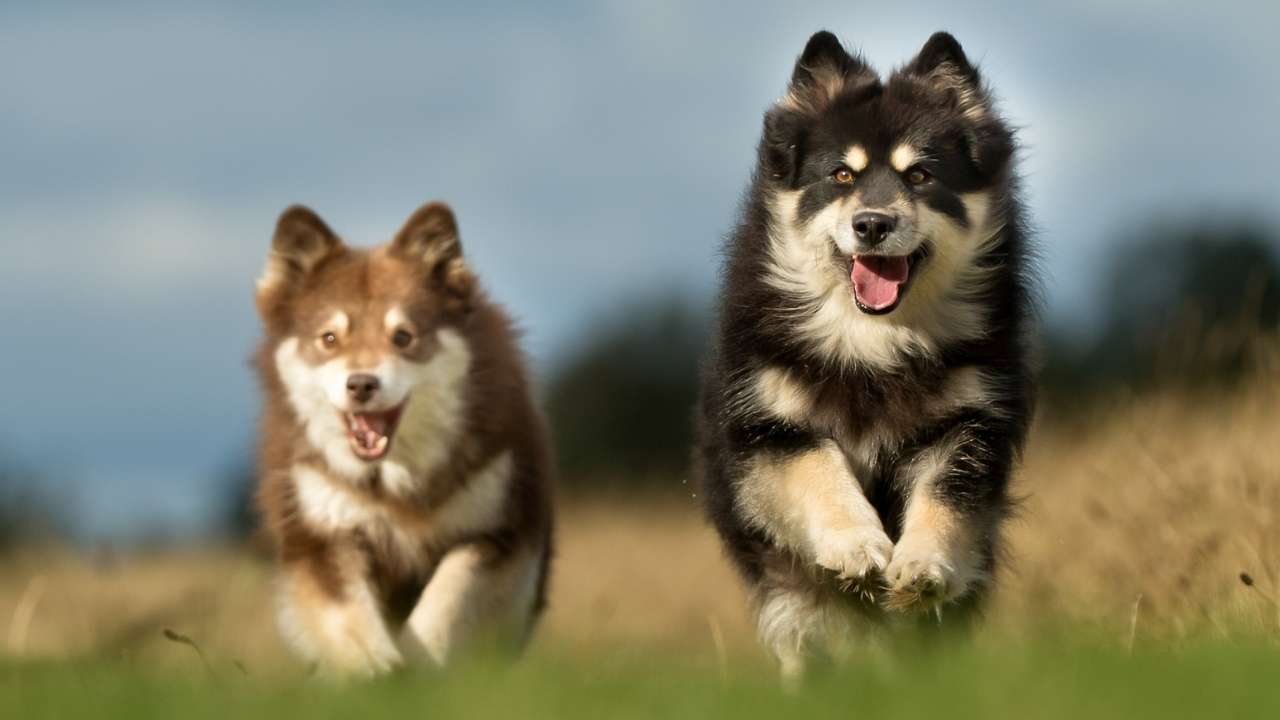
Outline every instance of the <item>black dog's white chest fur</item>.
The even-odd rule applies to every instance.
[[[980,371],[973,367],[948,368],[938,364],[921,364],[894,371],[815,372],[811,366],[769,366],[756,374],[753,411],[762,423],[775,425],[774,431],[786,432],[786,428],[820,437],[830,437],[841,448],[866,490],[882,477],[891,476],[897,461],[909,452],[925,430],[962,410],[992,407],[996,394],[989,389]]]

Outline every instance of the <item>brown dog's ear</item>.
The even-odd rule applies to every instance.
[[[258,280],[256,298],[260,313],[266,317],[292,289],[341,246],[341,242],[336,235],[312,210],[300,205],[294,205],[285,210],[278,220],[270,251],[262,274]]]
[[[433,286],[445,299],[445,306],[452,312],[464,313],[471,308],[476,282],[463,257],[455,215],[445,203],[431,202],[416,210],[392,242],[392,252],[407,260],[423,263],[426,267]]]

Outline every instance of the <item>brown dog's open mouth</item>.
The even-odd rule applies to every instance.
[[[374,461],[382,459],[389,451],[404,406],[403,404],[389,410],[374,412],[361,412],[341,413],[347,429],[348,440],[355,455],[364,461]]]

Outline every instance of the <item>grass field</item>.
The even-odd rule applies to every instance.
[[[1111,717],[1146,715],[1280,717],[1280,424],[1280,363],[1273,358],[1251,382],[1214,394],[1165,393],[1115,398],[1072,421],[1039,422],[1020,475],[1019,490],[1027,499],[1009,535],[1013,559],[975,641],[868,655],[817,679],[800,695],[783,694],[755,645],[741,589],[700,517],[690,487],[673,480],[670,491],[647,497],[574,500],[564,507],[550,610],[528,655],[515,668],[469,667],[445,675],[418,673],[338,690],[307,679],[276,640],[270,606],[269,565],[255,554],[236,548],[201,548],[110,556],[50,548],[17,550],[0,560],[0,717],[263,716],[288,712],[318,717],[428,710],[450,715],[545,717],[759,716],[798,711],[822,717],[861,711],[880,717],[968,716]],[[190,638],[200,650],[164,637],[166,628]]]
[[[476,665],[443,675],[400,676],[368,684],[340,688],[295,680],[273,682],[228,675],[219,680],[193,671],[171,672],[106,663],[30,664],[0,669],[0,716],[8,718],[228,718],[288,717],[331,718],[386,716],[557,718],[769,718],[788,717],[961,718],[1028,717],[1032,718],[1237,717],[1280,717],[1280,656],[1273,647],[1208,645],[1172,652],[1143,650],[1130,655],[1119,650],[1057,643],[1030,646],[992,651],[969,646],[914,653],[893,660],[865,661],[812,679],[800,692],[784,692],[763,666],[731,664],[719,670],[676,658],[631,655],[625,651],[584,659],[542,655],[507,669]]]

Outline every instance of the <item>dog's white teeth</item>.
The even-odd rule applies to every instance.
[[[388,436],[381,436],[374,444],[374,449],[379,452],[385,450],[388,444],[389,440]]]

